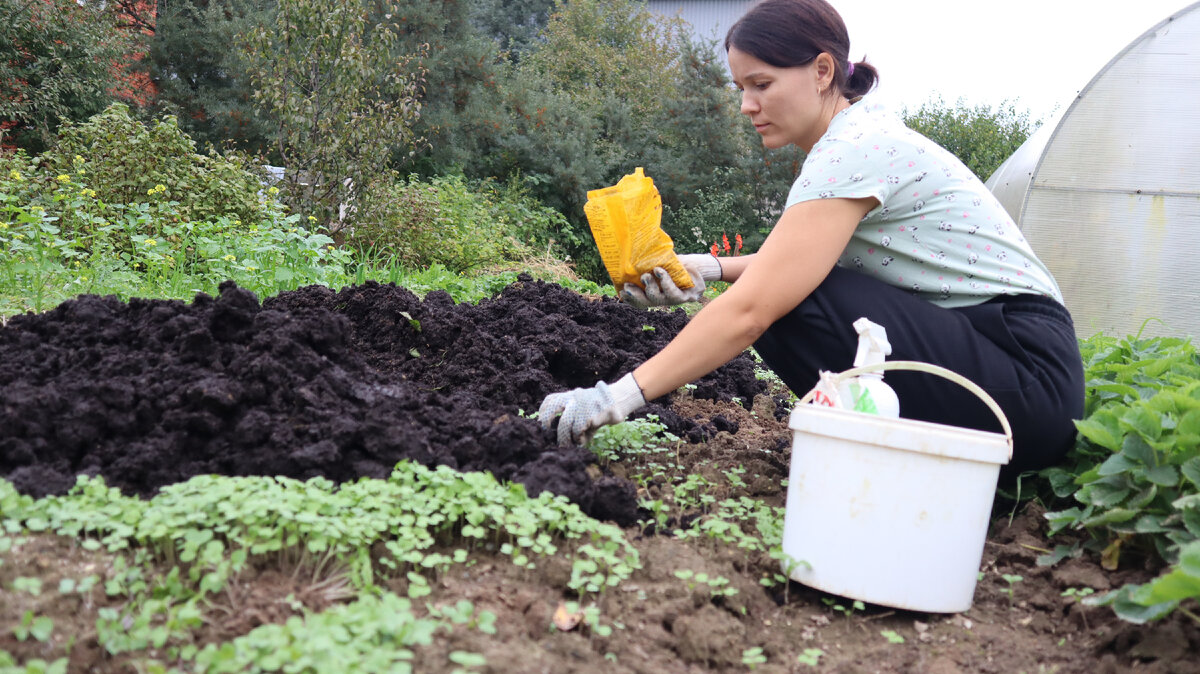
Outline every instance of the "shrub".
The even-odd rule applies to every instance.
[[[194,142],[180,130],[174,117],[167,116],[147,124],[133,118],[125,104],[113,104],[103,112],[80,124],[65,123],[61,129],[57,145],[43,156],[44,167],[52,176],[85,174],[89,189],[94,190],[98,199],[111,204],[125,204],[146,201],[147,193],[160,184],[167,188],[160,198],[178,202],[179,217],[193,222],[228,216],[251,224],[265,216],[259,194],[263,184],[257,168],[247,159],[236,154],[196,153]]]
[[[463,272],[519,260],[530,254],[531,248],[513,235],[529,235],[543,227],[550,231],[562,217],[526,198],[520,191],[510,192],[507,198],[490,183],[473,188],[462,175],[455,175],[422,180],[416,176],[400,180],[394,173],[377,179],[369,188],[355,226],[345,234],[345,244],[371,259],[384,260],[412,269],[439,264],[454,272]]]
[[[961,98],[951,107],[939,97],[923,104],[915,111],[904,110],[902,115],[906,125],[937,143],[955,155],[982,180],[986,180],[1014,151],[1020,147],[1040,123],[1031,123],[1028,110],[1020,113],[1012,103],[1005,102],[993,109],[983,105],[971,107]]]

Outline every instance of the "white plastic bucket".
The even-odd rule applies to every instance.
[[[999,418],[1005,433],[1000,434],[900,418],[886,418],[854,411],[809,405],[812,391],[794,407],[789,424],[794,433],[782,547],[790,559],[783,568],[793,580],[823,591],[866,602],[915,611],[949,613],[965,611],[971,607],[1000,467],[1012,458],[1012,433],[1007,419],[993,399],[972,382],[945,368],[913,361],[890,361],[845,371],[836,380],[880,370],[920,370],[953,380],[979,396]]]

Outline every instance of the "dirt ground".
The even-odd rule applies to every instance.
[[[28,494],[64,493],[79,473],[103,475],[109,483],[141,496],[196,474],[381,477],[400,459],[494,472],[500,478],[566,495],[595,517],[616,522],[640,553],[642,569],[598,600],[603,620],[615,628],[609,636],[552,627],[565,602],[565,569],[549,560],[533,575],[499,556],[441,574],[428,601],[444,604],[463,598],[498,615],[496,635],[460,630],[417,653],[418,671],[451,671],[446,654],[458,650],[482,654],[492,672],[679,672],[734,671],[795,672],[1200,672],[1200,627],[1181,614],[1145,627],[1123,623],[1106,608],[1083,606],[1068,590],[1104,590],[1150,578],[1157,570],[1135,564],[1112,573],[1088,556],[1040,567],[1035,559],[1065,539],[1048,539],[1040,505],[998,503],[972,608],[963,614],[939,615],[863,606],[792,583],[766,588],[758,580],[778,566],[764,555],[703,539],[680,540],[647,524],[639,499],[671,497],[665,483],[633,480],[637,465],[597,461],[588,450],[558,447],[526,416],[548,392],[616,378],[658,349],[687,322],[683,312],[640,312],[610,299],[587,298],[526,277],[495,298],[475,305],[456,305],[442,292],[421,299],[399,287],[370,284],[336,292],[313,286],[263,302],[230,284],[191,303],[85,297],[39,315],[16,316],[0,329],[0,475]],[[783,507],[790,446],[784,402],[755,377],[751,358],[743,356],[684,393],[649,406],[681,441],[673,460],[681,474],[700,474],[717,500],[742,496]],[[111,571],[111,557],[82,549],[72,540],[35,534],[0,555],[0,647],[19,659],[50,656],[64,645],[19,641],[13,631],[27,610],[55,619],[56,634],[71,635],[70,672],[138,672],[134,659],[108,656],[95,643],[95,617],[112,602],[100,588],[67,594],[46,592],[34,598],[12,591],[13,579],[36,577],[52,588],[61,580]],[[299,610],[319,611],[351,597],[342,581],[305,570],[262,563],[239,578],[208,609],[198,643],[224,642],[267,622],[281,622]],[[728,579],[738,593],[719,597],[678,577],[681,569]],[[759,649],[765,662],[743,661],[748,649]]]

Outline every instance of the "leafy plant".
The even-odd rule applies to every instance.
[[[1140,624],[1162,618],[1177,610],[1200,625],[1200,613],[1188,608],[1187,603],[1196,604],[1200,599],[1200,541],[1193,541],[1181,549],[1178,563],[1166,573],[1145,584],[1130,584],[1104,594],[1083,599],[1084,604],[1111,606],[1117,615],[1127,621]]]
[[[893,630],[882,630],[880,633],[890,644],[901,644],[905,643],[905,638]]]
[[[126,104],[116,103],[81,123],[65,123],[59,132],[56,145],[43,156],[44,171],[51,176],[67,174],[85,183],[94,199],[110,204],[154,203],[173,202],[174,216],[183,221],[199,222],[224,217],[246,223],[247,228],[267,217],[265,205],[260,197],[263,187],[262,171],[247,158],[236,154],[198,153],[194,141],[181,130],[176,119],[168,115],[147,124],[135,118]],[[81,227],[79,234],[87,235],[91,231]]]
[[[368,9],[354,0],[282,0],[276,6],[274,25],[253,27],[245,37],[247,69],[254,99],[262,114],[276,123],[272,132],[285,168],[283,196],[294,210],[317,217],[319,224],[335,233],[356,222],[356,210],[362,208],[363,191],[386,165],[393,150],[405,155],[414,149],[416,140],[412,128],[419,114],[424,71],[418,62],[423,53],[401,53],[398,39],[404,28],[405,7],[394,0],[374,4]]]
[[[1183,548],[1200,539],[1200,358],[1188,340],[1169,338],[1144,339],[1134,336],[1118,339],[1098,335],[1082,343],[1088,388],[1084,419],[1076,423],[1079,434],[1071,465],[1042,471],[1057,498],[1071,498],[1079,505],[1046,513],[1053,533],[1068,528],[1089,531],[1106,567],[1116,569],[1124,551],[1155,554],[1170,564],[1178,563]]]

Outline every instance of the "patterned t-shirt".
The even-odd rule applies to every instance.
[[[1037,293],[1063,302],[1061,293],[1052,275],[1037,257],[1006,211],[979,179],[952,154],[908,127],[878,104],[862,100],[835,116],[826,132],[809,153],[787,199],[786,207],[805,201],[822,198],[876,198],[880,203],[864,216],[837,264],[861,271],[944,307],[973,306],[1002,294]]]

